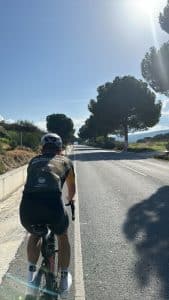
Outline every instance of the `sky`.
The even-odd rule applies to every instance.
[[[20,120],[28,120],[45,130],[46,126],[46,116],[53,113],[64,113],[73,120],[77,130],[89,116],[88,105],[90,99],[96,99],[98,86],[112,80],[117,76],[132,75],[142,80],[140,63],[151,46],[158,47],[169,40],[169,35],[162,30],[158,22],[158,14],[166,7],[167,0],[40,0],[0,0],[0,119],[4,119],[10,122]],[[169,100],[161,95],[157,95],[157,99],[163,100],[162,116],[159,123],[152,130],[169,129]]]

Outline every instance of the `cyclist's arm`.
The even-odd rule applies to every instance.
[[[73,168],[71,168],[66,179],[66,182],[68,190],[68,195],[67,197],[69,202],[72,201],[76,200],[72,198],[74,197],[76,191],[75,178],[75,176]]]

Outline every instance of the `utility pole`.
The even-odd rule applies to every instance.
[[[22,148],[23,145],[23,134],[21,130],[20,135],[20,144]]]

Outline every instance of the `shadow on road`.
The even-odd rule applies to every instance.
[[[137,262],[134,267],[137,278],[139,283],[141,287],[148,285],[152,275],[153,276],[156,275],[159,279],[161,283],[161,295],[162,299],[169,299],[169,186],[164,186],[156,191],[157,192],[147,199],[138,204],[134,205],[128,212],[126,221],[123,226],[124,232],[128,240],[134,244],[136,250],[139,257]]]
[[[81,148],[83,147],[77,148],[78,147],[74,148],[74,151],[89,151],[93,150],[91,151],[96,150],[100,150],[100,148],[91,148],[87,147]]]
[[[146,152],[142,153],[123,152],[116,152],[107,150],[93,149],[87,149],[83,148],[85,149],[76,149],[75,153],[74,151],[75,156],[74,155],[70,155],[71,160],[72,159],[75,158],[75,159],[79,161],[91,161],[110,160],[131,160],[146,159],[152,157],[153,157],[154,154],[152,152],[150,153]],[[80,153],[82,150],[84,152]],[[78,150],[80,152],[79,153],[77,152]]]

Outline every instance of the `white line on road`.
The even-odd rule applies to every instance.
[[[77,184],[77,172],[76,175],[76,215],[74,231],[75,257],[75,299],[78,300],[85,300],[85,290],[84,286],[83,269],[82,255],[81,244],[80,226],[79,209],[78,191]],[[76,163],[74,159],[75,171],[76,169]]]
[[[125,165],[120,164],[121,166],[128,169],[141,175],[147,177],[147,174],[145,174],[130,167]]]
[[[167,172],[169,169],[169,164],[167,160],[166,162],[162,161],[156,162],[154,158],[154,161],[146,160],[146,164],[150,164],[150,165],[165,169]]]

